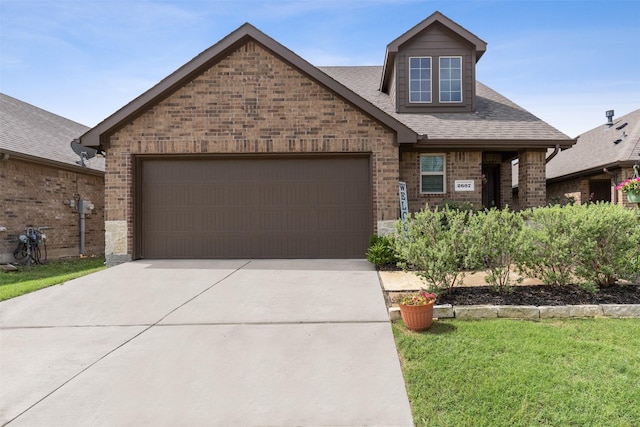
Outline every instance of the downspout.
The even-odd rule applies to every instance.
[[[614,173],[610,172],[609,172],[607,168],[603,168],[603,172],[611,176],[611,181],[613,184],[613,188],[617,187],[616,175]],[[617,190],[613,192],[614,194],[614,198],[613,202],[616,206],[618,203],[618,192]]]
[[[560,144],[556,144],[556,145],[553,152],[546,158],[545,163],[546,164],[547,164],[559,153],[560,149]]]
[[[79,213],[80,240],[80,248],[79,246],[80,257],[83,257],[85,253],[85,210],[84,205],[85,201],[83,199],[80,203],[78,211]]]

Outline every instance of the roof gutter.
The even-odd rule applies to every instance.
[[[546,164],[547,164],[559,153],[560,149],[560,144],[556,144],[556,145],[553,152],[546,158],[545,163]]]
[[[43,165],[71,171],[83,173],[97,176],[104,177],[105,172],[100,170],[87,167],[83,167],[62,162],[51,160],[36,156],[29,155],[5,149],[0,149],[0,160],[5,161],[9,160],[11,158],[24,161],[28,161]]]
[[[585,170],[581,171],[554,177],[546,179],[547,183],[551,183],[568,179],[579,178],[585,176],[598,174],[604,172],[610,174],[609,170],[616,168],[633,167],[635,161],[619,161],[608,164],[602,165]]]

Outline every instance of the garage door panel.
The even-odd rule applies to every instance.
[[[215,159],[191,160],[179,159],[143,161],[140,188],[141,203],[138,224],[140,228],[140,256],[146,258],[326,258],[363,257],[371,230],[371,193],[369,158],[364,157]]]

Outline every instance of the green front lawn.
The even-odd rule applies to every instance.
[[[416,426],[612,426],[637,426],[640,418],[640,319],[578,319],[531,321],[498,319],[477,321],[437,321],[424,333],[411,332],[400,322],[394,324],[393,328],[415,420]]]
[[[40,265],[33,265],[30,267],[20,267],[19,271],[7,272],[0,271],[0,301],[8,299],[67,281],[104,269],[104,258],[87,258],[83,259],[79,259],[55,261]]]

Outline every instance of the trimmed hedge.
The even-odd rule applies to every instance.
[[[462,280],[465,270],[486,270],[488,284],[499,290],[507,290],[515,284],[509,269],[515,265],[521,276],[537,278],[548,284],[556,285],[575,284],[594,291],[601,287],[610,286],[622,279],[633,281],[640,277],[640,209],[628,209],[607,203],[583,205],[548,206],[515,213],[507,209],[473,212],[450,209],[422,210],[411,215],[404,221],[396,221],[396,235],[386,241],[400,261],[398,265],[419,275],[435,290],[444,291],[458,284]]]

